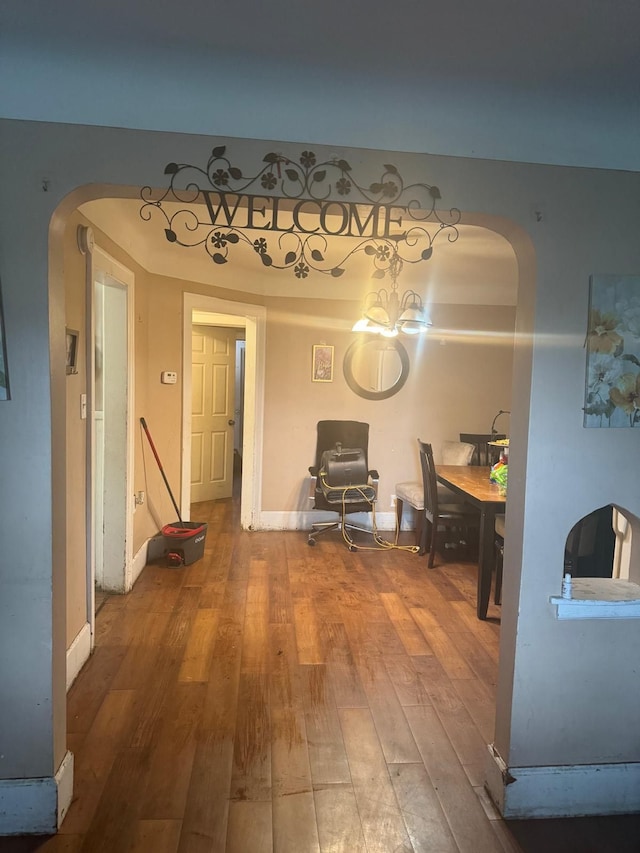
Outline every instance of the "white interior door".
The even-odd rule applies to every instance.
[[[126,592],[132,585],[132,500],[129,493],[132,480],[132,456],[130,418],[133,394],[131,368],[133,275],[96,247],[92,260],[91,312],[92,345],[90,380],[91,420],[91,489],[90,560],[92,564],[92,585],[105,591]]]
[[[191,429],[191,501],[196,502],[231,497],[233,485],[234,415],[235,403],[235,348],[236,334],[234,329],[197,325],[192,326],[192,406]]]
[[[126,563],[127,415],[128,384],[127,299],[126,287],[105,273],[101,281],[96,281],[96,362],[95,385],[95,482],[96,488],[95,499],[96,515],[95,538],[96,584],[101,589],[122,590]]]

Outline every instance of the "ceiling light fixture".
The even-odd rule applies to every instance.
[[[352,327],[352,331],[359,332],[378,333],[386,337],[396,337],[400,331],[408,335],[419,334],[433,325],[425,310],[421,296],[415,290],[407,290],[400,296],[398,289],[397,280],[403,268],[403,261],[398,252],[396,242],[389,247],[385,242],[377,246],[375,261],[377,267],[373,278],[383,278],[387,273],[392,281],[389,289],[383,288],[369,293],[365,299],[362,316]]]

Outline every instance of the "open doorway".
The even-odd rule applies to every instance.
[[[183,320],[183,385],[181,507],[183,518],[189,518],[192,500],[200,500],[201,485],[208,477],[214,489],[219,488],[218,497],[231,496],[235,471],[239,476],[241,525],[245,530],[254,527],[260,510],[262,455],[265,324],[267,315],[263,307],[185,292]],[[219,401],[216,407],[218,420],[205,427],[195,421],[200,416],[193,401],[201,400],[200,410],[204,411],[204,390],[198,391],[196,386],[203,381],[204,371],[194,358],[194,329],[212,329],[211,340],[217,340],[222,359],[217,373],[226,379],[218,384]],[[242,462],[234,464],[234,449]],[[216,446],[219,456],[225,463],[215,461]],[[202,452],[206,443],[213,453]],[[215,356],[211,353],[212,364],[215,371]],[[209,439],[203,436],[208,429]]]

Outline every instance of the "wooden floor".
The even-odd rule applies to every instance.
[[[130,595],[108,597],[98,613],[96,649],[68,696],[68,745],[75,757],[75,797],[59,834],[50,838],[0,839],[0,850],[105,853],[395,853],[614,853],[640,851],[640,817],[504,823],[491,805],[482,785],[487,743],[492,740],[499,633],[499,609],[491,604],[487,623],[475,617],[475,566],[445,562],[428,572],[425,559],[401,550],[350,552],[334,533],[309,549],[305,533],[240,533],[236,502],[223,501],[195,506],[194,518],[209,521],[205,558],[180,570],[148,565]]]

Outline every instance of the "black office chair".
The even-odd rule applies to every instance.
[[[369,425],[363,422],[328,420],[318,422],[315,465],[308,467],[312,478],[310,498],[314,500],[314,509],[337,512],[340,517],[334,521],[314,523],[308,537],[308,544],[314,546],[319,536],[333,530],[340,530],[350,550],[357,550],[351,534],[355,530],[375,536],[375,530],[360,526],[348,520],[347,515],[355,513],[372,512],[377,497],[378,471],[368,468],[368,445]]]
[[[492,447],[489,442],[507,438],[505,434],[477,434],[459,433],[460,441],[469,443],[475,445],[475,450],[469,464],[479,466],[490,466],[496,463],[500,455],[500,448]]]

